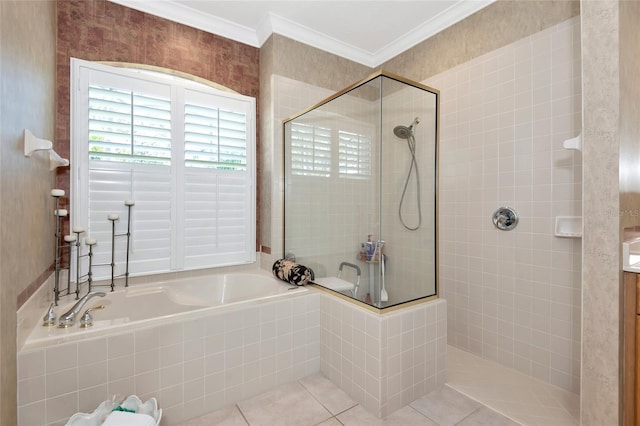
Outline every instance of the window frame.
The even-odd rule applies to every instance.
[[[171,223],[171,261],[167,269],[142,272],[131,272],[130,275],[146,275],[184,270],[192,270],[254,263],[256,259],[256,160],[257,153],[256,140],[256,98],[239,94],[230,90],[226,91],[167,73],[115,66],[71,58],[70,168],[70,197],[71,219],[70,228],[78,224],[88,229],[89,205],[89,157],[88,145],[81,140],[89,131],[88,89],[91,71],[111,74],[114,79],[113,87],[118,88],[118,76],[136,80],[145,89],[167,88],[172,103],[171,110],[171,157],[169,169],[172,177],[171,182],[172,205],[170,209]],[[202,93],[206,96],[216,96],[220,101],[215,107],[222,107],[229,102],[246,102],[246,171],[248,184],[245,208],[249,211],[248,216],[245,221],[248,231],[243,235],[247,250],[241,252],[242,261],[222,261],[222,263],[184,267],[185,239],[184,202],[185,174],[193,171],[185,163],[184,109],[186,92]],[[83,234],[80,238],[85,238],[88,234]],[[131,232],[135,240],[135,231]],[[110,245],[110,241],[102,242]],[[176,101],[180,104],[173,106]],[[131,164],[123,162],[125,166]]]

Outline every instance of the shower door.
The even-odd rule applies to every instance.
[[[314,282],[376,307],[382,308],[437,295],[436,239],[437,126],[439,93],[435,90],[392,74],[381,71],[291,118],[284,121],[285,185],[284,224],[284,255],[309,267],[314,271]]]

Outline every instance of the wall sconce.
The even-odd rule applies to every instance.
[[[63,158],[51,148],[53,145],[51,141],[35,137],[28,129],[24,129],[24,155],[30,158],[34,151],[43,150],[49,150],[50,168],[51,171],[58,167],[62,167],[69,166],[69,160]]]

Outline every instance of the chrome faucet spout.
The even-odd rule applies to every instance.
[[[65,328],[73,326],[75,322],[77,316],[84,306],[91,298],[95,296],[103,297],[107,294],[101,291],[93,291],[88,293],[83,297],[67,312],[60,316],[59,328]]]

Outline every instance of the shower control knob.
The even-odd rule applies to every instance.
[[[492,220],[495,227],[500,230],[508,231],[513,229],[517,226],[518,222],[518,216],[514,209],[507,207],[501,207],[493,213]]]

